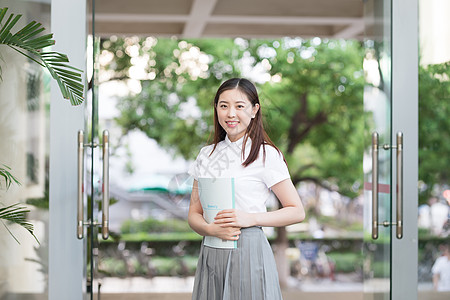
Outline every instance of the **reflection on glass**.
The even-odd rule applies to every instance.
[[[39,243],[22,227],[4,223],[21,244],[16,242],[4,226],[0,226],[0,299],[27,299],[39,297],[46,298],[48,287],[48,161],[49,146],[48,139],[50,75],[34,62],[13,50],[2,46],[1,53],[2,75],[3,79],[0,83],[0,139],[0,164],[5,164],[11,168],[11,172],[19,181],[20,185],[13,184],[9,190],[5,191],[3,181],[0,185],[0,200],[1,206],[19,203],[28,207],[30,211],[27,216],[27,221],[34,225],[34,231]],[[31,20],[36,20],[44,24],[44,28],[49,28],[50,5],[46,3],[6,0],[1,3],[9,8],[9,12],[23,15],[22,24],[17,24],[18,28]]]

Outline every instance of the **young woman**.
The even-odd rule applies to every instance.
[[[202,236],[214,236],[224,240],[237,241],[237,249],[226,249],[209,247],[202,244],[196,273],[192,300],[227,300],[268,299],[273,300],[282,299],[275,262],[271,248],[260,226],[284,226],[304,221],[305,213],[299,195],[291,180],[286,163],[282,154],[269,138],[262,125],[261,107],[255,86],[248,79],[234,78],[224,82],[219,88],[214,99],[214,118],[215,128],[213,144],[202,148],[196,160],[189,170],[194,179],[188,218],[191,228]],[[202,207],[199,197],[198,178],[235,178],[235,209],[226,209],[217,213],[214,222],[208,223],[204,220]],[[271,195],[271,191],[276,195],[283,207],[275,211],[267,212],[265,202]]]

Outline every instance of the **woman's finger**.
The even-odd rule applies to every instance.
[[[215,220],[216,219],[231,217],[235,217],[235,214],[233,212],[229,212],[227,213],[223,213],[219,214],[219,213],[215,216]]]
[[[219,224],[219,226],[223,228],[232,227],[236,227],[237,224],[233,223],[226,223],[222,224]]]
[[[214,221],[215,224],[228,224],[228,225],[232,223],[236,223],[236,220],[232,218],[229,218],[225,219],[219,219]]]
[[[240,230],[236,230],[236,231],[232,233],[232,237],[236,240],[239,239],[240,235]]]
[[[231,216],[222,216],[224,217],[216,218],[215,217],[215,221],[217,221],[230,220],[230,219],[232,220],[237,219],[235,217]]]
[[[228,213],[233,212],[236,210],[234,209],[226,209],[219,211],[218,214],[223,213]]]
[[[226,214],[231,214],[229,213],[233,214],[235,210],[233,209],[224,209],[226,210],[219,211],[216,216],[220,216],[219,217]]]

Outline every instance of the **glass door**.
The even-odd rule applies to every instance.
[[[364,291],[365,299],[370,299],[374,294],[378,294],[381,299],[390,299],[391,230],[390,226],[379,226],[382,222],[391,223],[391,186],[392,178],[391,174],[392,156],[389,148],[384,149],[382,145],[391,145],[391,137],[392,120],[391,111],[392,102],[391,91],[391,62],[392,58],[391,47],[391,1],[368,1],[365,5],[365,11],[366,29],[364,42],[366,51],[363,64],[366,84],[364,90],[365,132],[364,140],[365,144],[364,160],[363,164],[365,181],[364,196],[365,202],[363,251],[364,257],[363,269],[364,273]]]
[[[418,291],[420,300],[432,299],[441,300],[450,299],[450,290],[449,281],[445,279],[446,268],[442,268],[448,263],[450,233],[450,191],[449,170],[450,148],[448,143],[450,130],[448,115],[450,111],[448,97],[450,93],[450,79],[448,75],[450,70],[450,20],[447,15],[450,10],[450,2],[439,0],[428,1],[420,0],[419,5],[419,30],[420,52],[419,83],[419,197],[418,225],[419,229]]]
[[[365,221],[363,253],[364,257],[364,299],[417,299],[417,250],[417,177],[418,97],[417,2],[405,4],[401,1],[395,0],[373,1],[365,1],[365,47],[364,68],[366,83],[364,92],[365,128],[364,174],[365,178],[364,194],[365,198]]]

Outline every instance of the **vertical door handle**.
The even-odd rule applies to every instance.
[[[403,237],[403,133],[398,131],[397,136],[397,142],[396,147],[397,153],[396,157],[397,161],[396,169],[397,173],[396,175],[397,187],[396,194],[397,198],[396,209],[396,235],[399,240]]]
[[[78,132],[78,175],[77,198],[77,238],[82,240],[84,233],[84,223],[83,225],[84,211],[83,199],[84,185],[83,179],[84,171],[84,133],[81,129]]]
[[[102,237],[105,241],[109,236],[109,178],[109,133],[106,129],[103,132],[103,182],[102,187],[103,191],[102,202]]]
[[[372,133],[372,239],[378,239],[378,183],[379,179],[378,172],[378,150],[379,136],[377,132]]]

